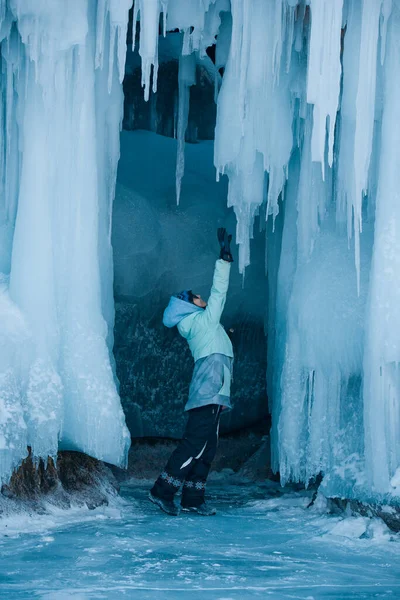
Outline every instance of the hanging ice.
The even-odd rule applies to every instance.
[[[1,178],[4,188],[1,198],[1,268],[3,272],[1,306],[0,395],[3,408],[0,414],[0,477],[3,481],[26,454],[27,443],[35,457],[55,456],[58,448],[76,449],[115,464],[125,464],[129,440],[110,362],[113,318],[112,301],[112,259],[110,239],[111,208],[119,149],[118,134],[122,106],[121,75],[124,70],[124,55],[121,51],[121,38],[125,42],[129,2],[71,0],[67,3],[42,1],[10,0],[3,15],[2,70],[6,75],[2,88],[2,113],[6,115],[7,123],[3,128]]]
[[[190,87],[196,83],[196,62],[193,54],[181,56],[179,62],[179,105],[177,131],[177,140],[178,144],[177,149],[176,185],[176,190],[177,204],[179,204],[181,188],[181,183],[184,172],[184,154],[185,136],[188,122],[189,110]]]
[[[335,124],[339,98],[341,69],[340,60],[340,52],[343,0],[311,0],[311,30],[308,63],[307,86],[307,102],[314,104],[313,121],[312,152],[312,161],[320,161],[324,173],[325,142],[326,136],[327,118],[329,122],[328,131],[328,164],[332,167]]]
[[[400,291],[399,283],[400,279],[400,157],[398,150],[400,141],[399,99],[400,89],[400,11],[396,6],[389,25],[384,73],[384,101],[379,168],[379,179],[376,203],[375,238],[370,280],[368,309],[366,317],[367,335],[364,363],[364,399],[365,443],[368,478],[373,491],[387,494],[390,482],[400,465],[400,317],[399,313]]]
[[[263,202],[266,188],[266,172],[269,176],[267,199],[267,213],[276,217],[278,210],[278,198],[284,187],[292,145],[292,110],[287,76],[281,56],[283,51],[283,38],[291,33],[286,31],[286,12],[294,9],[283,1],[267,2],[260,0],[232,0],[232,36],[228,60],[218,101],[218,110],[215,143],[215,164],[219,173],[226,173],[229,178],[228,205],[233,206],[237,217],[237,231],[236,240],[240,247],[239,267],[241,272],[250,262],[250,241],[254,218]],[[289,19],[289,28],[294,25]],[[266,36],[268,29],[273,34]]]
[[[397,346],[398,326],[394,307],[398,305],[396,262],[398,239],[396,224],[396,195],[399,188],[399,168],[392,154],[398,143],[397,86],[399,7],[396,3],[390,16],[390,3],[349,1],[344,4],[344,29],[342,33],[343,71],[340,104],[334,101],[328,80],[321,86],[320,73],[332,74],[336,98],[339,89],[337,75],[340,64],[340,27],[335,31],[336,46],[328,56],[313,40],[313,31],[322,16],[323,3],[311,2],[311,38],[308,53],[307,101],[314,101],[310,158],[310,117],[299,110],[300,125],[296,125],[300,143],[300,182],[288,186],[279,270],[277,282],[276,329],[270,390],[273,395],[273,462],[283,478],[307,482],[321,472],[324,476],[323,488],[327,494],[364,498],[398,493],[392,482],[399,465],[400,414]],[[328,151],[325,155],[325,122],[328,114],[330,126],[336,119],[336,107],[340,108],[338,126],[328,132]],[[382,80],[379,57],[384,63],[384,92],[375,99],[376,79]],[[351,238],[354,227],[356,264],[351,263],[346,237]],[[325,181],[319,180],[316,172],[312,173],[311,158],[321,161]],[[361,246],[358,239],[362,230],[363,202],[364,195],[369,203]],[[310,84],[311,67],[322,69]],[[318,102],[327,103],[330,97],[333,104],[316,110]],[[339,3],[329,3],[329,10],[339,9]],[[331,64],[325,72],[322,68],[325,59]],[[347,220],[347,236],[340,225]],[[297,224],[292,215],[297,202]],[[334,158],[337,167],[332,171],[329,166]],[[321,94],[310,95],[310,86]],[[376,216],[374,233],[374,207],[376,202]],[[296,156],[291,171],[295,174]],[[317,30],[318,36],[325,28],[321,26]]]

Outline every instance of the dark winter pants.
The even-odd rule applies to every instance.
[[[217,446],[221,405],[210,404],[202,407],[192,409],[188,411],[188,419],[183,438],[169,459],[165,468],[155,483],[151,491],[156,496],[171,500],[183,483],[181,505],[186,506],[198,506],[204,502],[205,487],[210,468],[216,452]]]

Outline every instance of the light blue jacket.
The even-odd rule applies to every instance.
[[[179,333],[187,340],[195,362],[201,358],[217,353],[233,358],[233,348],[229,337],[220,323],[220,319],[224,308],[229,282],[231,263],[220,259],[216,261],[212,288],[206,309],[203,309],[193,304],[172,296],[163,316],[163,324],[170,328],[177,325]]]
[[[190,388],[189,401],[186,406],[185,410],[213,403],[220,404],[230,407],[230,388],[233,353],[232,344],[225,330],[219,322],[224,308],[228,289],[231,264],[219,258],[216,262],[212,287],[207,307],[203,309],[193,304],[172,296],[163,316],[163,322],[165,326],[170,327],[177,325],[180,334],[187,340],[196,364]]]

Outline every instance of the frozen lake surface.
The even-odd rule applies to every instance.
[[[183,599],[226,600],[245,598],[298,599],[400,598],[400,537],[389,531],[382,522],[358,517],[329,516],[324,513],[323,500],[307,510],[311,494],[291,492],[279,495],[275,486],[233,485],[216,481],[209,486],[209,496],[219,511],[217,516],[209,518],[184,514],[177,518],[166,516],[147,500],[147,484],[132,482],[122,488],[122,499],[113,507],[106,507],[91,511],[79,509],[66,511],[52,508],[49,515],[14,517],[0,520],[0,597],[9,600],[35,598],[54,600],[118,599],[123,598],[167,600]]]

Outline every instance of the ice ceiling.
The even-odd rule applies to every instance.
[[[236,212],[240,271],[250,263],[250,242],[255,216],[266,223],[268,288],[268,389],[273,417],[272,442],[274,465],[284,480],[309,481],[322,471],[326,494],[362,498],[398,498],[400,493],[400,103],[400,1],[394,0],[136,0],[133,21],[140,20],[139,49],[145,98],[157,87],[158,33],[177,30],[184,32],[179,71],[179,105],[176,184],[178,200],[184,167],[184,138],[196,59],[216,42],[216,100],[215,163],[217,176],[229,176],[228,202]],[[0,473],[5,480],[31,447],[35,456],[55,455],[58,445],[83,451],[110,462],[124,464],[129,441],[111,367],[113,312],[110,225],[118,156],[129,0],[1,0],[1,123],[0,267],[2,292],[0,302]]]

